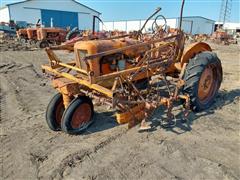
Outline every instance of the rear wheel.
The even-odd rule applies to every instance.
[[[74,32],[70,32],[72,33],[68,36],[68,38],[66,39],[71,40],[75,38],[81,34],[77,31]]]
[[[197,112],[208,108],[213,104],[214,100],[215,97],[220,87],[222,80],[222,68],[220,60],[218,58],[215,53],[209,52],[202,52],[189,61],[189,63],[186,68],[184,77],[185,83],[183,90],[185,94],[186,93],[190,95],[191,105],[192,110]]]
[[[58,93],[51,99],[48,105],[46,113],[46,120],[48,125],[51,130],[56,131],[61,130],[61,121],[63,113],[65,109],[64,107],[62,95],[59,93]]]
[[[66,36],[66,41],[68,41],[80,35],[80,32],[78,28],[76,27],[74,28],[69,32],[68,33]]]
[[[70,104],[63,114],[61,126],[63,131],[70,134],[79,134],[85,131],[93,122],[93,115],[94,113],[93,104],[90,98],[85,96],[81,96],[76,98],[70,103]]]
[[[31,45],[37,44],[36,43],[36,41],[34,40],[30,40],[27,42]]]

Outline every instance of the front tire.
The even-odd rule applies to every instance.
[[[82,96],[75,98],[69,105],[67,109],[65,111],[63,115],[62,120],[61,126],[63,131],[69,134],[79,134],[85,131],[93,122],[93,117],[94,113],[93,104],[90,98],[85,96]]]
[[[50,101],[47,108],[46,115],[46,120],[48,125],[50,129],[54,131],[58,131],[61,130],[61,121],[63,113],[65,108],[64,107],[62,95],[59,93],[57,93]]]
[[[39,47],[39,48],[43,49],[47,47],[49,47],[49,45],[48,41],[44,40],[42,41],[40,41],[38,45]]]
[[[215,53],[209,52],[203,52],[199,54],[198,54],[192,59],[190,60],[188,65],[187,66],[185,71],[184,78],[185,84],[183,88],[183,93],[185,93],[189,94],[190,98],[191,108],[193,111],[198,112],[208,108],[212,105],[220,87],[222,80],[222,69],[221,62]]]

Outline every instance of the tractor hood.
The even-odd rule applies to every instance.
[[[104,40],[100,40],[84,41],[80,41],[76,43],[75,42],[74,49],[75,51],[82,50],[88,51],[87,52],[88,55],[92,55],[98,53],[111,50],[120,48],[140,43],[140,41],[128,38],[120,38],[122,39]],[[144,47],[142,48],[132,49],[124,52],[122,53],[130,57],[134,57],[147,50],[149,48]]]

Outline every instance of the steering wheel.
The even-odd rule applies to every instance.
[[[155,19],[153,23],[152,24],[152,32],[154,33],[159,30],[160,26],[161,28],[164,32],[166,32],[167,26],[167,22],[166,18],[162,15],[158,15]],[[158,24],[157,20],[158,21],[159,20],[163,20],[164,22],[164,24],[162,25]]]

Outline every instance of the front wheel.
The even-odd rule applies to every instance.
[[[50,129],[54,131],[58,131],[61,130],[61,119],[65,108],[64,107],[62,95],[59,93],[57,93],[50,101],[47,108],[46,115],[46,120],[48,125]]]
[[[38,44],[39,48],[43,49],[47,47],[49,47],[49,45],[48,41],[44,40],[43,41],[39,41]]]
[[[24,37],[20,37],[19,42],[23,44],[27,43],[26,42],[26,39]]]
[[[75,98],[69,105],[67,109],[65,111],[63,115],[62,120],[61,126],[63,131],[70,134],[79,134],[85,131],[93,122],[93,115],[94,113],[93,104],[90,98],[85,96],[82,96]]]
[[[185,84],[183,88],[183,92],[189,94],[190,96],[191,109],[196,112],[209,108],[212,105],[220,87],[222,80],[222,69],[221,62],[218,58],[215,53],[209,52],[203,52],[199,54],[198,54],[192,59],[189,62],[189,63],[186,68],[184,76]]]

